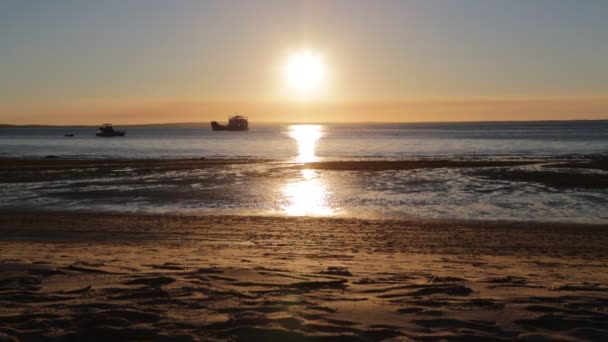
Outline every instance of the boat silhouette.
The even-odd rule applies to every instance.
[[[127,132],[123,131],[118,131],[114,130],[112,124],[106,123],[108,124],[104,124],[98,128],[96,135],[98,137],[108,137],[125,136]]]
[[[240,115],[236,115],[231,117],[230,117],[227,125],[222,125],[215,121],[211,121],[211,126],[213,131],[248,131],[248,118]]]

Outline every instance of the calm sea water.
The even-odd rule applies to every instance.
[[[402,158],[422,156],[524,156],[537,155],[560,156],[574,154],[608,154],[608,121],[581,121],[576,122],[456,123],[392,124],[332,124],[320,126],[321,136],[315,144],[315,155],[321,158]],[[105,157],[219,157],[290,158],[299,155],[298,142],[289,135],[290,126],[251,123],[252,130],[248,132],[214,132],[206,125],[158,126],[129,126],[116,128],[128,130],[125,138],[95,138],[96,127],[16,127],[0,128],[0,157],[42,156],[51,155],[94,158]],[[64,137],[64,133],[75,133],[73,138]]]
[[[213,132],[205,125],[117,127],[128,131],[125,138],[96,138],[95,127],[14,127],[0,129],[0,153],[2,157],[47,156],[98,158],[109,157],[241,157],[271,159],[271,161],[183,171],[140,172],[130,168],[117,168],[112,176],[86,179],[4,184],[0,188],[0,208],[34,208],[168,213],[355,217],[400,219],[411,218],[576,222],[608,224],[608,188],[573,187],[557,188],[540,183],[492,179],[479,174],[475,169],[436,169],[364,171],[301,170],[293,167],[293,163],[342,159],[475,158],[479,159],[526,158],[551,161],[589,156],[608,156],[608,121],[589,122],[475,123],[424,124],[255,125],[250,132]],[[534,165],[510,168],[531,172],[563,172],[573,177],[578,173],[593,173],[608,178],[608,172],[600,170],[570,169]],[[64,133],[75,133],[75,138],[64,138]]]

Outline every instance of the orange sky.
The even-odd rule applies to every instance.
[[[222,121],[235,112],[248,115],[251,121],[258,122],[419,122],[442,121],[499,121],[554,120],[585,120],[608,119],[608,97],[562,97],[554,98],[546,97],[528,98],[435,98],[400,100],[384,100],[296,103],[288,101],[242,101],[220,100],[206,101],[126,99],[81,101],[62,105],[44,106],[42,110],[36,105],[4,110],[0,115],[4,123],[21,124],[50,124],[54,125],[71,124],[95,125],[100,123],[100,118],[118,124],[134,124],[157,123]]]
[[[219,121],[236,112],[249,116],[253,122],[361,122],[567,120],[608,119],[608,19],[608,0],[579,3],[563,0],[511,1],[461,0],[448,1],[280,0],[182,1],[151,0],[143,2],[114,0],[96,1],[0,1],[0,124],[98,124],[109,121],[119,124]],[[313,61],[322,60],[323,77],[316,77],[307,67],[285,74],[290,56],[308,50]],[[304,101],[292,92],[304,89],[315,96]],[[305,82],[321,79],[312,90]]]

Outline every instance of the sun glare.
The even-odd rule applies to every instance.
[[[282,209],[288,216],[319,215],[332,215],[334,211],[330,204],[329,193],[324,182],[321,179],[315,170],[305,169],[300,171],[301,175],[301,179],[287,184],[283,187],[283,192],[286,202]],[[322,126],[318,125],[291,125],[288,130],[287,135],[295,140],[298,146],[298,154],[294,161],[302,163],[313,162],[318,160],[315,152],[317,142],[323,135]]]
[[[334,210],[330,204],[330,195],[325,185],[319,177],[316,170],[301,170],[301,180],[286,184],[283,188],[283,193],[287,202],[283,207],[283,211],[290,216],[329,216],[334,214]]]
[[[295,140],[298,146],[298,155],[295,160],[303,163],[316,161],[317,159],[315,152],[317,140],[321,138],[323,134],[322,129],[320,125],[290,125],[287,135]]]
[[[326,84],[328,69],[324,59],[320,54],[306,50],[290,54],[283,68],[283,76],[290,95],[302,99],[309,99],[321,95]]]

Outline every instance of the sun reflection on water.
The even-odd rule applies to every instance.
[[[329,216],[335,213],[334,209],[330,205],[329,193],[327,186],[319,176],[318,171],[310,169],[304,169],[300,171],[300,178],[296,181],[289,182],[282,187],[282,192],[286,204],[282,206],[284,213],[290,216]],[[293,125],[289,127],[288,135],[298,143],[298,155],[294,160],[300,163],[313,162],[318,160],[315,151],[317,141],[321,138],[323,134],[321,126],[317,125]]]
[[[315,153],[316,145],[317,142],[323,135],[322,129],[320,125],[290,125],[287,135],[295,140],[298,145],[298,155],[296,158],[296,162],[303,162],[301,163],[317,161],[318,159]]]

